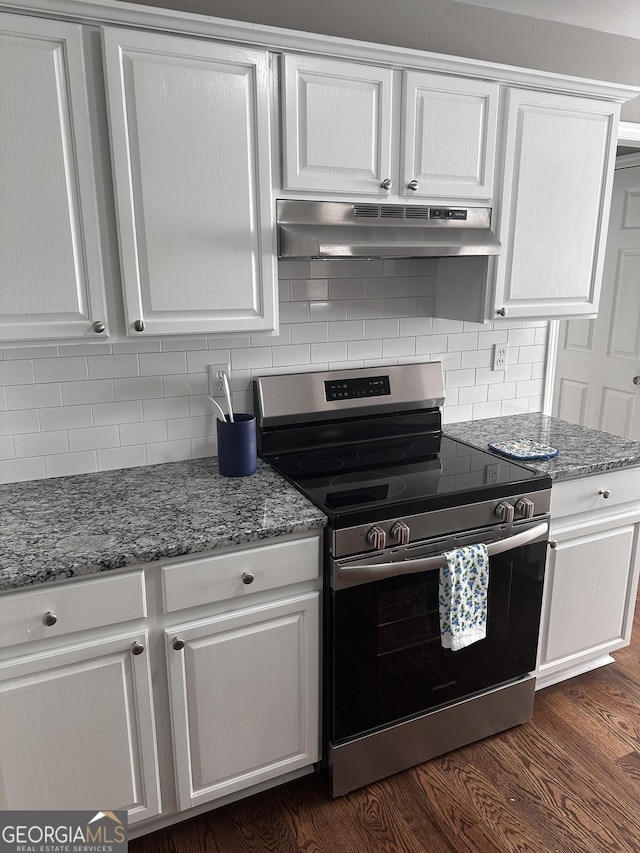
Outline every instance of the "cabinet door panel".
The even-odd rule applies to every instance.
[[[157,334],[199,332],[266,330],[275,328],[275,263],[271,180],[269,67],[267,53],[153,34],[108,30],[104,32],[105,58],[120,241],[129,334],[137,334],[132,325],[142,319],[145,333]]]
[[[130,823],[159,814],[160,806],[149,666],[146,653],[132,656],[131,645],[135,640],[147,646],[146,633],[21,658],[0,664],[0,803],[1,809],[79,809],[83,810],[128,809]]]
[[[173,733],[179,802],[182,809],[210,801],[289,771],[309,765],[319,758],[318,719],[318,593],[314,592],[271,604],[263,605],[165,631],[169,669]],[[186,643],[183,649],[175,650],[171,643],[177,634]]]
[[[509,98],[505,167],[504,202],[500,232],[503,249],[497,264],[495,307],[506,310],[509,317],[593,315],[597,312],[612,184],[618,106],[613,104],[551,94],[513,90]]]
[[[283,59],[284,69],[284,188],[289,189],[304,189],[328,192],[347,192],[386,195],[380,186],[382,181],[391,177],[391,116],[393,72],[389,69],[364,66],[342,61],[287,56]]]
[[[80,27],[69,23],[3,15],[0,21],[0,148],[2,159],[2,199],[0,217],[0,340],[9,340],[97,336],[92,330],[92,321],[105,322],[104,292],[84,65]]]
[[[549,565],[550,605],[545,642],[543,646],[541,663],[546,664],[598,650],[606,651],[624,645],[625,623],[628,602],[630,578],[634,577],[633,567],[635,528],[633,524],[607,531],[574,537],[565,541],[559,541]]]
[[[407,72],[405,76],[404,115],[405,142],[404,149],[404,179],[402,193],[422,197],[437,196],[452,196],[489,199],[492,195],[499,91],[498,84],[447,77],[441,75]],[[416,192],[407,188],[413,179],[420,185]]]

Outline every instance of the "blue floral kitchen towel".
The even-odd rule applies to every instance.
[[[532,439],[521,438],[494,442],[488,442],[488,448],[510,458],[522,460],[547,460],[555,457],[559,455],[559,450]]]
[[[442,647],[456,651],[486,637],[487,599],[489,579],[489,563],[487,546],[483,544],[476,544],[443,553],[447,564],[440,569],[439,586],[439,611]]]

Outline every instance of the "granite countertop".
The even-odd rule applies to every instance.
[[[546,416],[540,413],[532,413],[450,424],[443,427],[445,434],[486,450],[488,442],[509,439],[532,439],[560,450],[558,457],[544,461],[527,461],[522,463],[546,474],[556,481],[576,478],[603,471],[640,465],[640,443],[608,433],[573,424],[560,419]]]
[[[291,533],[321,528],[326,524],[326,516],[259,459],[256,475],[242,478],[224,478],[218,474],[216,457],[51,479],[0,485],[0,590],[10,590],[39,583],[78,576],[189,554],[206,552],[236,544],[249,543]]]

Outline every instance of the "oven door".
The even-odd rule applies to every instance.
[[[334,744],[419,715],[521,677],[535,669],[547,543],[548,517],[473,530],[355,558],[331,561],[326,685],[328,740]],[[486,638],[455,652],[442,647],[439,624],[439,569],[444,551],[480,542],[487,544],[490,556]]]

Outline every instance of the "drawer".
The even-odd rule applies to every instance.
[[[551,498],[551,515],[553,520],[569,515],[600,510],[604,511],[625,504],[640,501],[640,467],[606,471],[586,477],[573,480],[557,482],[553,484]]]
[[[226,551],[216,555],[183,562],[174,562],[162,568],[162,583],[165,613],[204,604],[233,598],[288,585],[318,579],[320,570],[321,539],[318,535],[307,538],[234,551]],[[243,574],[246,580],[253,578],[248,584],[243,581]]]
[[[60,584],[43,584],[24,591],[3,594],[0,598],[0,646],[4,646],[61,636],[87,629],[108,626],[146,616],[146,606],[144,576],[140,570],[120,575]],[[48,613],[50,621],[55,620],[53,625],[45,624]]]

